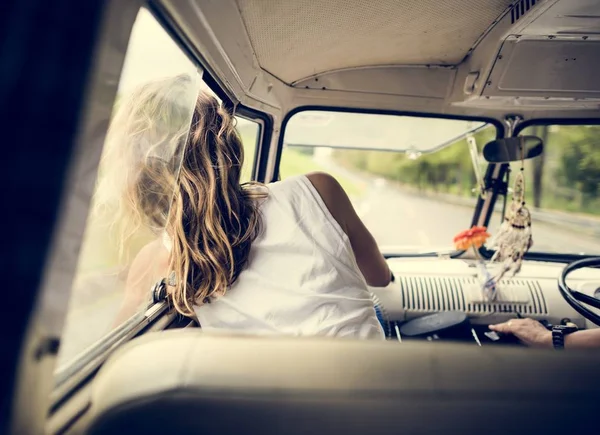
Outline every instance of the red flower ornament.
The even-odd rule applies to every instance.
[[[473,226],[472,228],[462,231],[455,236],[453,240],[457,250],[467,250],[472,247],[472,248],[477,249],[481,247],[491,235],[487,232],[487,228],[483,226]]]

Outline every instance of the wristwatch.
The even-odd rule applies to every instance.
[[[570,322],[559,325],[553,325],[552,330],[552,341],[554,349],[560,350],[564,349],[564,344],[565,336],[578,330],[576,325]]]

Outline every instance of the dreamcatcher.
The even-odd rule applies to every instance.
[[[512,201],[498,232],[491,240],[489,247],[496,250],[491,260],[493,262],[500,262],[501,266],[498,273],[494,278],[497,283],[508,271],[513,276],[520,271],[522,261],[524,256],[533,244],[531,225],[531,214],[526,206],[525,197],[524,154],[524,139],[522,138],[520,143],[521,161],[521,168],[515,178],[513,192]]]
[[[515,149],[519,154],[514,155],[521,160],[521,168],[514,181],[512,201],[497,234],[492,237],[488,246],[496,251],[490,261],[499,263],[499,267],[493,274],[488,270],[484,261],[479,255],[478,250],[486,241],[489,236],[485,227],[475,226],[458,234],[454,239],[456,250],[463,250],[472,249],[475,256],[482,293],[488,301],[496,300],[498,283],[508,272],[513,276],[520,271],[524,256],[532,246],[533,242],[531,227],[531,214],[526,206],[525,197],[525,180],[524,175],[525,143],[526,137],[510,139],[518,142]],[[512,152],[511,148],[494,149],[490,154],[506,156],[500,160],[496,155],[497,161],[511,161],[510,156]],[[529,153],[527,159],[542,151],[540,140],[539,147]]]

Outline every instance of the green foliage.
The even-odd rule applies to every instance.
[[[547,136],[543,160],[539,157],[526,162],[527,201],[542,208],[581,213],[600,215],[600,126],[534,126],[524,130],[523,135]],[[470,196],[476,184],[475,177],[466,138],[436,152],[423,155],[414,160],[402,153],[356,150],[335,150],[334,155],[335,160],[345,167],[378,176],[420,189],[454,194],[464,196]],[[491,127],[474,134],[479,151],[488,142],[495,138],[495,130]],[[514,174],[520,167],[520,162],[510,164]],[[534,183],[534,167],[541,178]],[[534,202],[533,190],[535,185],[539,190]]]
[[[356,150],[336,150],[334,154],[336,160],[346,167],[350,167],[405,184],[412,185],[422,189],[430,189],[438,191],[458,193],[462,195],[470,195],[476,181],[466,139],[462,139],[450,146],[435,152],[423,155],[414,160],[405,154],[389,152]],[[480,149],[487,142],[494,138],[495,132],[493,128],[488,128],[473,135]]]
[[[545,145],[544,174],[542,182],[541,208],[600,215],[600,126],[555,126],[548,126],[548,135]],[[544,129],[540,127],[532,127],[525,130],[523,134],[540,134]],[[530,168],[529,162],[525,168]]]
[[[561,161],[562,165],[558,173],[562,177],[565,184],[570,186],[575,185],[582,194],[588,196],[597,197],[599,192],[600,184],[600,126],[574,127],[566,127],[560,128],[560,134],[552,136],[553,140],[561,139],[562,151]]]

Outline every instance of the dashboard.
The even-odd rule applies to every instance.
[[[499,283],[497,300],[491,303],[482,299],[479,287],[475,262],[462,259],[421,258],[392,258],[387,261],[396,278],[395,282],[383,288],[370,287],[371,291],[375,294],[390,321],[403,322],[428,314],[446,311],[458,311],[467,315],[471,324],[484,325],[506,321],[519,315],[558,324],[563,318],[568,318],[580,328],[593,328],[597,327],[571,308],[559,293],[557,281],[565,264],[530,261],[524,261],[520,272],[512,278],[504,279]],[[587,268],[575,271],[567,277],[567,284],[572,288],[593,297],[597,294],[600,287],[600,269]]]

